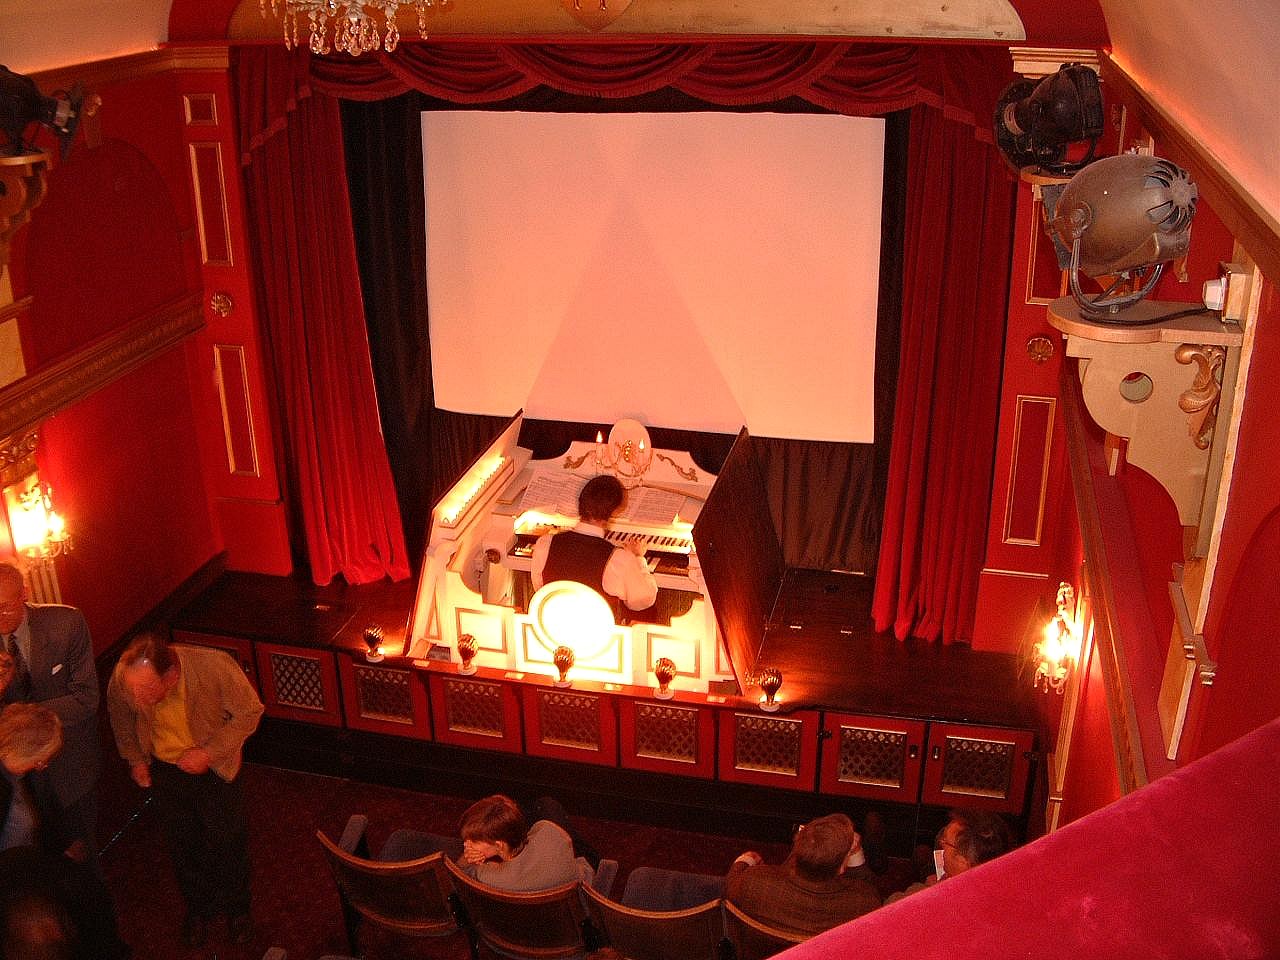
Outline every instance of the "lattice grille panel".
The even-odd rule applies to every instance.
[[[1013,742],[947,736],[940,790],[945,793],[1005,799],[1009,794],[1016,746]]]
[[[601,748],[600,739],[598,697],[559,691],[540,690],[538,694],[541,740],[544,744],[562,746],[598,752]]]
[[[636,751],[637,756],[691,764],[698,763],[698,710],[639,702],[636,707],[635,725]]]
[[[362,718],[411,725],[414,721],[411,688],[411,675],[409,671],[381,668],[371,668],[356,664],[354,670],[359,714]]]
[[[739,770],[762,772],[796,777],[799,772],[802,722],[795,720],[739,714],[735,716],[736,726],[734,743],[735,751],[734,767]]]
[[[449,731],[489,737],[502,738],[505,734],[501,688],[499,684],[453,679],[445,679],[444,686],[446,724]]]
[[[272,652],[270,656],[276,701],[281,705],[305,710],[324,711],[326,707],[320,661],[315,658]]]
[[[907,736],[906,732],[847,726],[840,728],[840,741],[838,759],[838,779],[842,782],[897,788],[903,784],[905,747]]]

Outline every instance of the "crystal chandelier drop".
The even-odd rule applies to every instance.
[[[401,0],[260,0],[261,13],[266,16],[269,2],[271,14],[282,21],[286,47],[292,49],[299,44],[298,19],[305,17],[309,26],[309,48],[313,54],[324,55],[334,50],[356,56],[381,49],[389,53],[395,50],[401,37],[395,21]],[[427,9],[436,5],[437,0],[409,0],[417,14],[419,34],[425,36]],[[438,0],[441,7],[450,0]],[[377,21],[381,18],[382,30]]]

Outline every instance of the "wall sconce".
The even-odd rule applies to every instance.
[[[1034,687],[1047,693],[1050,689],[1057,694],[1063,694],[1070,670],[1075,661],[1079,647],[1074,620],[1075,597],[1073,588],[1067,582],[1060,582],[1056,598],[1056,613],[1045,626],[1042,639],[1036,646],[1036,656],[1038,663],[1033,680]]]
[[[652,445],[648,432],[644,425],[633,419],[622,419],[611,428],[607,445],[601,433],[597,432],[595,458],[597,474],[607,470],[613,472],[624,487],[630,489],[639,485],[650,467],[654,456]]]
[[[44,563],[70,551],[72,547],[71,536],[62,517],[55,509],[52,490],[34,471],[4,489],[4,501],[14,550],[29,560]]]

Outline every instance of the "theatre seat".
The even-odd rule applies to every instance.
[[[733,949],[734,960],[763,960],[808,939],[807,937],[767,925],[748,916],[728,901],[723,902],[726,933]]]
[[[589,919],[594,927],[623,960],[666,960],[677,957],[681,960],[719,960],[723,957],[724,925],[720,899],[715,899],[687,909],[671,911],[652,911],[637,909],[612,901],[591,889],[585,889],[584,893]]]
[[[449,898],[452,888],[442,852],[408,859],[374,859],[369,857],[365,835],[367,816],[352,815],[338,844],[334,843],[321,831],[315,832],[328,858],[342,902],[349,945],[352,953],[358,953],[358,928],[363,920],[403,935],[421,937],[450,935],[458,930]],[[388,842],[382,853],[392,855],[406,848],[407,831],[399,831]]]
[[[446,860],[445,867],[449,872],[461,908],[460,919],[470,940],[472,960],[479,957],[480,943],[498,955],[523,960],[568,960],[581,957],[596,944],[588,942],[588,925],[582,885],[576,881],[540,892],[520,893],[501,890],[476,881],[451,861]],[[616,861],[601,860],[594,885],[604,893],[616,874]]]

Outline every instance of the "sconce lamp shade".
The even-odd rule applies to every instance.
[[[1199,191],[1187,172],[1168,161],[1154,157],[1128,154],[1099,160],[1075,175],[1063,190],[1056,203],[1050,225],[1063,244],[1071,249],[1070,287],[1085,316],[1102,319],[1143,298],[1154,286],[1166,262],[1187,254],[1190,243],[1190,231]],[[1123,280],[1146,273],[1138,289],[1113,295],[1116,283],[1099,297],[1090,298],[1081,292],[1078,281],[1080,271],[1093,278],[1116,276]]]
[[[1051,172],[1065,173],[1080,169],[1090,162],[1103,128],[1103,102],[1097,75],[1091,68],[1078,64],[1065,64],[1056,73],[1037,82],[1026,79],[1015,81],[1006,88],[996,106],[994,124],[997,143],[1007,162],[1016,170],[1036,165]],[[1084,141],[1090,142],[1086,154],[1080,159],[1068,162],[1066,156],[1069,145]]]

